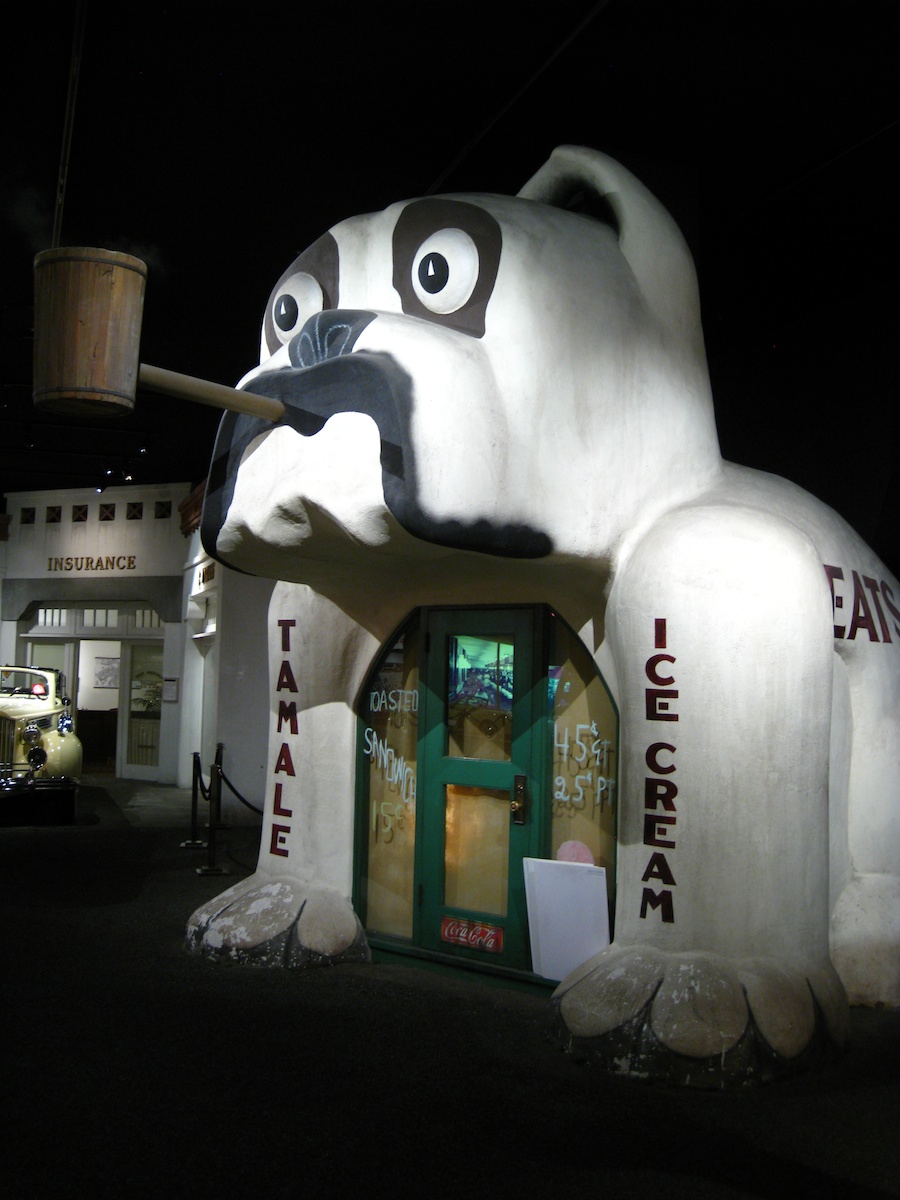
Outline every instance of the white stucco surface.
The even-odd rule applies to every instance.
[[[573,1037],[600,1038],[640,1016],[664,1050],[702,1060],[735,1052],[752,1029],[778,1057],[795,1060],[814,1038],[815,1001],[828,1034],[840,1041],[846,999],[900,1004],[897,885],[900,676],[900,585],[837,514],[785,481],[722,462],[716,439],[694,272],[684,241],[665,211],[627,171],[593,151],[563,147],[517,197],[454,197],[454,221],[470,224],[482,274],[498,254],[490,285],[468,282],[471,298],[449,313],[405,283],[402,236],[407,205],[343,222],[331,231],[339,278],[338,310],[365,311],[341,355],[392,366],[391,402],[356,396],[314,433],[261,428],[236,465],[213,550],[238,568],[281,577],[270,608],[271,778],[255,896],[277,879],[300,889],[330,888],[348,904],[352,878],[356,696],[384,638],[414,606],[424,604],[548,603],[581,633],[613,689],[621,715],[622,765],[615,944],[559,985],[558,1008]],[[322,368],[294,363],[290,329],[246,381],[250,388]],[[607,204],[616,218],[609,224],[564,208],[579,188]],[[296,700],[296,731],[279,716],[279,700]],[[389,422],[403,468],[386,466]],[[288,660],[297,691],[276,688]],[[487,213],[500,233],[480,242]],[[206,937],[231,936],[213,920]],[[467,250],[458,270],[473,270]]]

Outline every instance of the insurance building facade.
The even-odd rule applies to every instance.
[[[249,800],[262,791],[266,745],[265,613],[271,583],[241,578],[208,558],[200,546],[198,529],[201,492],[185,483],[108,488],[101,493],[89,488],[9,493],[0,552],[0,659],[6,664],[56,668],[65,674],[78,734],[84,746],[85,772],[188,787],[196,751],[206,772],[220,741],[229,757],[229,775]],[[219,705],[223,692],[232,702]]]

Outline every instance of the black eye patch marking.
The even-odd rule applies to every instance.
[[[495,218],[485,210],[467,202],[437,198],[429,198],[411,202],[400,214],[393,235],[393,285],[399,296],[404,313],[430,320],[476,337],[483,337],[485,330],[485,311],[496,281],[502,245],[501,229]]]

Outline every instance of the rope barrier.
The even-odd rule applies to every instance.
[[[202,769],[200,765],[200,754],[195,752],[194,756],[194,776],[199,790],[206,802],[209,798],[209,786],[204,783],[202,773]]]
[[[203,778],[200,752],[193,753],[191,823],[191,838],[181,843],[182,848],[208,848],[207,867],[197,868],[197,874],[229,874],[228,869],[216,865],[216,834],[221,825],[221,793],[223,781],[238,801],[256,813],[262,815],[263,810],[244,798],[225,775],[222,766],[224,747],[222,743],[218,743],[214,762],[211,769],[209,785],[205,785]],[[200,795],[209,803],[210,809],[208,827],[209,833],[207,842],[199,838],[199,799]]]
[[[243,804],[248,808],[260,815],[263,815],[263,810],[244,798],[237,790],[222,770],[222,779],[234,796]]]

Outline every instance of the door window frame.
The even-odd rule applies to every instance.
[[[542,669],[541,650],[543,642],[542,611],[532,606],[461,607],[429,608],[422,619],[426,640],[426,661],[420,669],[420,781],[417,785],[416,900],[414,907],[414,942],[429,952],[524,971],[530,961],[524,878],[518,866],[523,857],[541,857],[549,843],[546,826],[550,808],[541,802],[547,792],[548,741],[544,726],[546,707],[537,698]],[[454,916],[444,898],[444,802],[439,798],[448,784],[500,787],[513,799],[514,778],[524,772],[528,780],[525,824],[517,826],[510,820],[508,904],[506,916],[474,912],[467,918],[460,908],[458,916],[502,930],[503,952],[475,949],[442,941],[440,930],[444,916]],[[513,675],[512,742],[509,762],[450,755],[446,714],[449,685],[448,642],[452,635],[508,635],[516,648]],[[509,959],[519,959],[519,965],[509,967]]]

